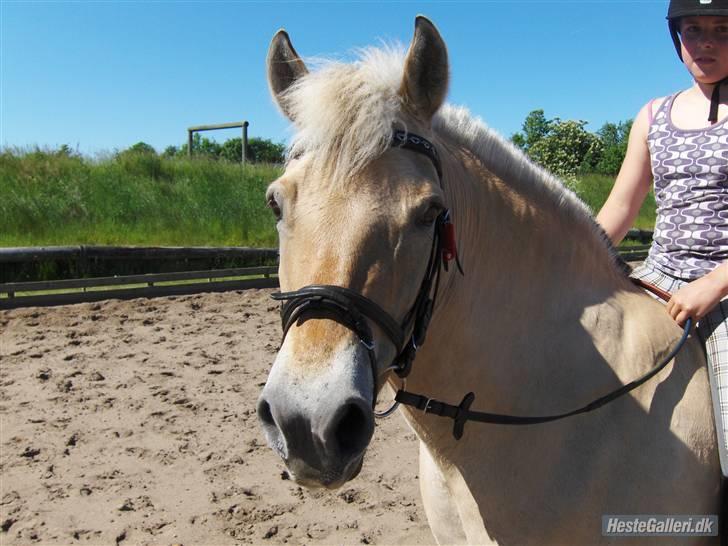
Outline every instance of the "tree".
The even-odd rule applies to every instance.
[[[281,143],[273,143],[271,140],[254,137],[248,140],[248,147],[246,156],[246,160],[253,163],[272,163],[279,164],[284,162],[285,145]],[[221,146],[220,157],[232,162],[241,162],[241,154],[242,138],[234,138],[227,141]]]
[[[522,149],[527,152],[538,142],[548,135],[552,128],[554,123],[559,122],[558,118],[551,120],[547,120],[542,109],[532,111],[528,114],[522,126],[523,133],[516,133],[510,138],[514,143]]]
[[[528,154],[535,161],[555,174],[567,178],[574,178],[579,171],[590,170],[600,161],[603,148],[602,142],[597,136],[583,129],[587,122],[571,120],[563,121],[556,119],[549,121],[549,129],[545,135],[528,148]]]
[[[195,133],[193,140],[193,155],[198,155],[205,156],[211,159],[218,159],[220,152],[222,146],[215,141],[204,137],[200,137],[199,133]]]
[[[146,154],[157,155],[156,150],[150,145],[142,141],[140,141],[126,149],[123,153],[136,154]]]
[[[166,147],[162,154],[162,157],[168,158],[172,158],[180,155],[180,151],[177,146],[176,146],[171,145]]]
[[[285,146],[283,143],[275,143],[267,139],[252,137],[248,143],[248,152],[250,161],[258,163],[272,163],[279,164],[284,162]]]
[[[229,139],[222,144],[217,143],[216,141],[201,137],[199,133],[194,133],[192,143],[192,155],[206,157],[212,159],[220,159],[232,162],[241,163],[242,141],[240,137]],[[248,140],[248,147],[245,160],[252,163],[268,163],[279,164],[284,162],[285,148],[284,143],[275,143],[268,139],[254,137]],[[164,150],[162,157],[170,158],[175,157],[183,157],[187,155],[188,144],[178,146],[169,146]]]
[[[221,147],[220,153],[219,157],[230,162],[241,162],[242,146],[242,138],[238,137],[227,140]]]
[[[559,176],[571,178],[580,172],[595,172],[600,174],[613,175],[617,174],[625,157],[632,121],[613,123],[605,123],[599,131],[592,133],[585,130],[586,122],[573,120],[563,121],[558,118],[547,119],[542,109],[531,111],[523,122],[522,130],[511,137],[512,142],[527,153],[531,159]]]
[[[632,120],[624,122],[615,123],[605,123],[597,133],[603,143],[604,149],[601,159],[595,166],[595,171],[601,174],[614,175],[618,173],[625,156],[627,148],[629,135],[632,125]]]

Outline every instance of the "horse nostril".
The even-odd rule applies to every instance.
[[[351,456],[356,455],[363,451],[369,441],[373,432],[373,420],[371,416],[362,409],[359,405],[349,403],[340,412],[341,415],[336,425],[334,435],[341,454]]]
[[[261,421],[266,425],[274,427],[276,426],[275,421],[272,414],[270,406],[266,400],[262,399],[258,402],[257,412],[258,416]]]
[[[265,399],[261,398],[258,403],[257,412],[260,423],[270,446],[284,461],[287,457],[287,452],[283,434],[279,428],[273,415],[271,406]]]

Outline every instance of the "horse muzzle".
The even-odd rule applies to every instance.
[[[258,418],[270,446],[284,461],[293,479],[305,486],[335,488],[355,477],[360,471],[364,455],[374,431],[374,414],[372,408],[373,379],[369,371],[368,355],[355,344],[340,350],[329,366],[303,375],[299,369],[291,370],[291,361],[280,352],[258,402]]]

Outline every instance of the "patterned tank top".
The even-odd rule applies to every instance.
[[[657,212],[653,241],[646,263],[671,276],[686,280],[693,280],[706,274],[728,259],[728,117],[708,128],[689,130],[679,129],[672,124],[670,113],[676,94],[664,101],[655,114],[650,125],[647,140],[650,153]]]

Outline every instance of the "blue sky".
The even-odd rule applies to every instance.
[[[270,39],[280,27],[287,29],[298,52],[303,56],[351,58],[353,49],[386,41],[409,44],[417,13],[431,17],[447,43],[451,62],[450,102],[465,105],[506,137],[519,130],[527,113],[542,108],[548,118],[588,120],[588,130],[596,131],[603,123],[631,119],[648,99],[690,86],[690,81],[671,44],[664,18],[668,0],[482,1],[197,2],[193,1],[35,2],[0,0],[0,145],[54,147],[65,143],[86,154],[113,151],[144,140],[159,150],[185,142],[187,126],[245,120],[250,121],[249,135],[285,142],[289,136],[288,125],[270,100],[265,77],[265,56]],[[239,135],[237,129],[216,134],[219,141]]]

